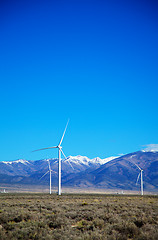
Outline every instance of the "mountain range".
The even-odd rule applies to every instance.
[[[111,157],[103,159],[98,158],[90,159],[85,156],[70,156],[67,158],[62,160],[62,186],[74,188],[92,188],[111,189],[134,190],[139,190],[140,186],[140,178],[136,186],[136,182],[138,175],[140,171],[136,165],[143,169],[144,190],[149,191],[158,191],[158,152],[150,151],[136,151],[138,152],[131,153],[124,155],[116,157]],[[44,159],[36,161],[29,161],[22,159],[14,161],[4,161],[0,162],[0,184],[17,184],[38,185],[42,185],[49,184],[49,174],[45,175],[41,180],[41,178],[48,170],[48,159]],[[56,187],[58,180],[58,159],[49,159],[51,165],[52,173],[52,186]]]

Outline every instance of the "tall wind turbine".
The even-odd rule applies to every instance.
[[[143,195],[143,171],[136,163],[132,161],[132,163],[140,170],[140,174],[139,172],[137,179],[136,184],[137,185],[140,175],[141,177],[141,195]]]
[[[42,179],[49,171],[50,177],[50,195],[51,193],[51,173],[52,171],[50,165],[49,159],[47,160],[48,162],[49,170],[39,179]]]
[[[61,152],[64,156],[65,158],[65,154],[63,152],[61,144],[63,140],[65,134],[69,121],[69,119],[67,123],[61,139],[58,145],[56,146],[44,148],[36,150],[35,150],[32,152],[43,150],[55,148],[58,148],[58,195],[61,195]]]

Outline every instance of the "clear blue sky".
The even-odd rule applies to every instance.
[[[94,0],[56,1],[7,1],[0,2],[0,130],[0,160],[12,160],[20,158],[35,160],[47,157],[57,157],[57,151],[52,150],[30,153],[35,149],[57,145],[64,129],[68,118],[71,119],[63,143],[63,149],[66,155],[85,155],[91,158],[98,157],[104,158],[109,156],[132,152],[141,149],[144,144],[158,144],[158,13],[158,4],[154,1],[119,1],[115,0],[109,1]]]

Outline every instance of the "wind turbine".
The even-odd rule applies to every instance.
[[[42,179],[49,171],[50,175],[50,195],[51,193],[51,173],[52,171],[50,165],[49,159],[47,160],[48,162],[49,170],[39,179]]]
[[[61,143],[62,143],[64,137],[69,121],[69,119],[67,123],[61,139],[58,145],[56,146],[44,148],[36,150],[35,150],[32,152],[43,150],[55,148],[58,148],[58,195],[61,195],[61,152],[65,158],[66,157],[62,149]]]
[[[137,178],[136,185],[137,185],[140,175],[141,177],[141,195],[143,195],[143,171],[135,162],[131,161],[140,171],[140,173],[139,173]]]

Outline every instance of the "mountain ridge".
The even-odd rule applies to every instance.
[[[116,157],[112,157],[103,159],[98,158],[90,159],[85,156],[70,156],[62,160],[62,185],[70,187],[90,188],[88,187],[114,189],[114,188],[135,190],[139,188],[135,186],[136,179],[139,173],[139,169],[134,165],[136,164],[143,169],[144,183],[144,188],[150,190],[157,191],[158,183],[158,152],[148,151],[139,151],[135,152]],[[23,184],[49,184],[49,173],[41,180],[40,179],[48,170],[48,164],[47,159],[38,160],[34,161],[30,160],[19,159],[14,161],[4,161],[0,162],[0,183],[8,183],[12,184],[16,183]],[[51,165],[52,173],[52,182],[56,187],[58,182],[58,159],[57,158],[53,159],[49,159]]]

